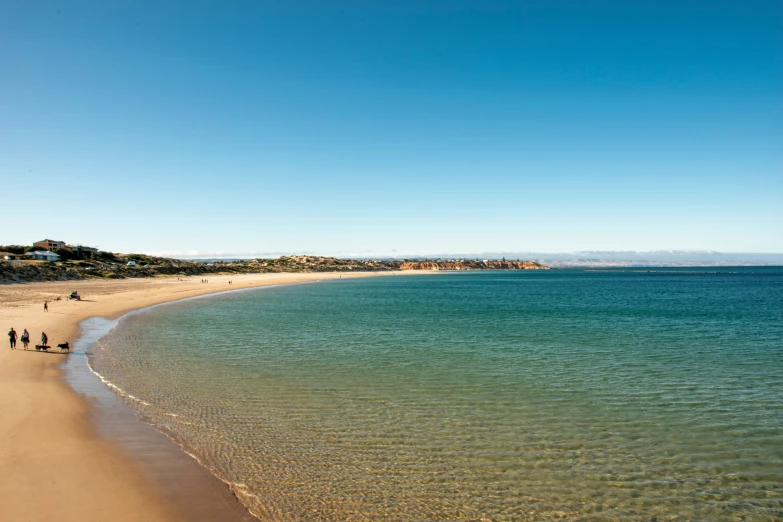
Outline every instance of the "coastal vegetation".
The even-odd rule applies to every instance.
[[[337,272],[411,270],[497,270],[544,269],[549,268],[531,261],[480,260],[414,260],[346,259],[318,256],[283,256],[271,259],[260,258],[247,260],[211,261],[184,260],[139,254],[122,254],[102,251],[90,252],[62,249],[57,252],[62,258],[58,263],[23,259],[21,255],[16,259],[0,260],[0,283],[72,280],[100,278],[109,279],[140,278],[162,276],[185,276],[217,274],[269,273],[292,272]],[[23,255],[28,247],[16,246],[0,246],[0,251]]]

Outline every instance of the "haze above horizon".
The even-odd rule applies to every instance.
[[[0,68],[0,176],[4,197],[0,244],[25,243],[50,238],[116,251],[170,253],[208,252],[355,253],[428,255],[449,252],[536,252],[696,250],[783,253],[783,2],[473,2],[456,0],[421,2],[240,2],[225,6],[207,2],[12,2],[0,6]]]

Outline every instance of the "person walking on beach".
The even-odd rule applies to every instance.
[[[13,327],[12,327],[10,331],[8,333],[10,343],[10,347],[12,350],[15,349],[16,342],[17,338],[17,334]]]
[[[41,335],[41,341],[43,346],[47,346],[48,340],[48,336],[44,333],[46,332],[42,332]]]
[[[24,350],[28,350],[29,339],[30,341],[29,333],[25,328],[21,337],[21,341],[23,344]]]
[[[48,312],[48,301],[45,301],[44,304],[44,311],[47,312]]]

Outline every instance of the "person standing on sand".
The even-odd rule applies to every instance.
[[[41,335],[41,341],[43,346],[46,346],[48,342],[48,336],[44,333],[46,332],[42,332]]]
[[[22,342],[24,347],[24,351],[28,349],[29,339],[30,341],[28,330],[24,329],[21,339]]]
[[[48,312],[48,303],[46,300],[44,303],[44,311],[47,312]]]
[[[13,328],[13,326],[10,331],[8,333],[10,343],[10,347],[12,350],[15,349],[16,342],[17,338],[17,334]]]

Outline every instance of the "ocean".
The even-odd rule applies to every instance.
[[[398,275],[302,284],[234,292],[158,306],[127,315],[89,351],[89,364],[143,420],[165,433],[231,487],[252,512],[267,520],[695,520],[783,520],[783,267],[748,268],[507,271]]]

